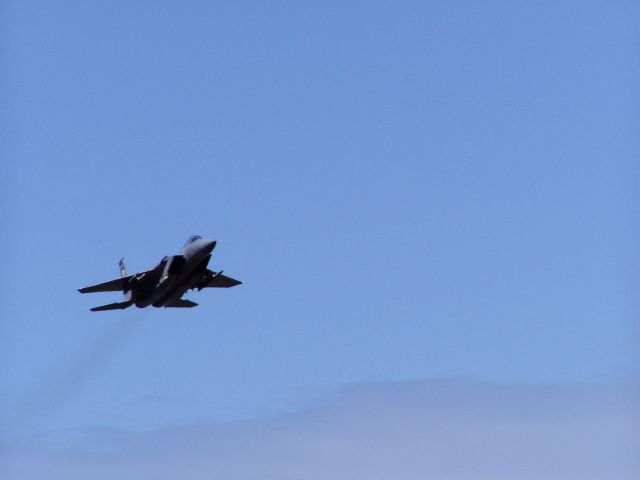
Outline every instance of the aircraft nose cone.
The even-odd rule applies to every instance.
[[[215,247],[217,243],[216,240],[207,240],[206,247],[209,251],[212,251]]]

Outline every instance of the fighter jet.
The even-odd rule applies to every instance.
[[[91,311],[98,311],[124,309],[134,305],[142,309],[150,305],[154,307],[191,308],[199,305],[187,299],[180,298],[189,290],[194,289],[201,290],[205,288],[226,288],[238,285],[242,282],[223,275],[221,271],[215,272],[207,268],[212,252],[216,245],[216,240],[203,238],[197,235],[193,235],[188,239],[179,255],[164,257],[157,266],[149,270],[131,275],[128,274],[122,258],[119,263],[121,278],[79,289],[79,293],[88,293],[108,291],[122,291],[124,295],[124,301],[91,308]]]

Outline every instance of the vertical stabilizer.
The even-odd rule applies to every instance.
[[[119,266],[121,277],[125,277],[128,276],[127,270],[125,265],[124,262],[124,258],[122,258],[119,262]]]
[[[119,262],[120,275],[123,278],[128,276],[127,270],[124,262],[124,258],[122,258]],[[125,302],[130,302],[132,298],[132,291],[127,287],[123,290]]]

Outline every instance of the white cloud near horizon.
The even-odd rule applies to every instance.
[[[603,386],[557,387],[545,386],[527,387],[503,386],[459,380],[426,380],[359,385],[342,389],[329,401],[313,409],[264,419],[223,424],[213,423],[168,428],[142,434],[89,428],[82,432],[82,448],[53,449],[4,447],[0,464],[0,475],[6,480],[90,478],[97,479],[242,479],[345,479],[364,478],[368,480],[399,479],[511,479],[605,479],[628,480],[640,477],[640,396],[637,382]]]

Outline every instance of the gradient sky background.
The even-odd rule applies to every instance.
[[[0,470],[6,478],[86,478],[89,472],[124,478],[209,478],[212,471],[234,478],[424,478],[428,473],[456,478],[544,478],[636,478],[639,408],[617,408],[637,401],[640,334],[639,305],[640,3],[633,1],[559,1],[150,2],[22,1],[7,1],[2,5],[0,184],[3,219],[0,324]],[[246,282],[235,289],[189,294],[201,306],[191,310],[135,310],[93,313],[88,308],[118,300],[115,294],[79,295],[76,288],[117,277],[117,260],[124,255],[130,272],[143,270],[178,250],[191,233],[217,238],[212,266]],[[558,450],[523,454],[558,437]],[[477,425],[471,438],[457,427]],[[434,447],[442,436],[449,439],[443,452]],[[523,457],[503,451],[516,443]],[[557,412],[584,414],[573,421]],[[496,449],[481,456],[478,445]]]

